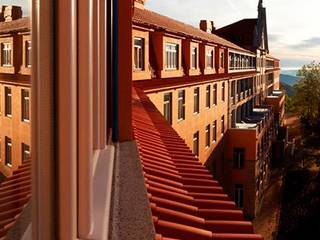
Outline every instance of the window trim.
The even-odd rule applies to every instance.
[[[205,129],[205,147],[206,149],[210,148],[211,142],[211,133],[210,135],[211,131],[211,127],[210,124],[208,124]]]
[[[4,96],[5,112],[5,116],[9,118],[12,118],[12,88],[7,86],[5,86],[4,91],[5,92]],[[9,100],[8,98],[10,98],[10,113],[8,112],[9,108],[8,104]],[[10,93],[7,93],[7,90],[10,90]]]
[[[12,139],[6,136],[5,139],[5,166],[10,167],[12,167]],[[8,160],[8,150],[10,147],[10,163]]]
[[[179,56],[180,46],[178,43],[166,42],[165,45],[165,70],[170,71],[179,70],[180,66]],[[169,57],[170,59],[170,64],[169,61]]]
[[[210,70],[214,69],[214,49],[207,49],[206,52],[206,69],[210,69]],[[209,62],[208,60],[209,58],[211,62],[212,61],[210,65],[209,66]],[[210,55],[208,54],[209,52],[210,54]]]
[[[178,93],[178,122],[185,120],[185,90],[179,90]],[[180,116],[180,112],[181,110],[182,112],[182,116]],[[180,97],[180,92],[183,95],[181,96]],[[182,102],[181,105],[181,107],[180,105],[180,101]],[[180,107],[183,109],[180,110]]]
[[[200,87],[196,87],[195,86],[193,95],[194,105],[193,114],[196,115],[198,115],[200,112]],[[197,96],[197,100],[196,102],[195,99]],[[197,105],[196,103],[197,102]]]
[[[31,68],[32,66],[32,47],[31,40],[25,40],[25,67],[27,68]]]
[[[27,123],[31,122],[30,121],[30,91],[27,89],[21,89],[21,121]],[[26,109],[24,108],[25,106],[25,102],[28,102],[28,108],[27,110],[28,114],[28,118],[25,118]],[[27,97],[23,94],[26,93],[28,93],[28,96]]]
[[[1,42],[1,67],[9,68],[13,66],[13,43],[10,41],[3,41],[5,42]],[[5,64],[4,61],[4,56],[5,58],[4,53],[5,51],[9,51],[10,49],[10,62],[9,64]],[[7,49],[7,48],[5,47],[9,46],[11,47]],[[6,56],[6,60],[8,60],[8,56]]]
[[[134,54],[134,58],[133,67],[134,71],[144,71],[145,69],[145,38],[141,37],[134,37],[133,40]],[[142,67],[136,67],[136,62],[135,53],[137,47],[140,51],[138,52],[141,53],[141,59],[139,57],[139,64],[141,60]],[[136,45],[136,40],[142,41],[141,42],[142,46]]]
[[[212,137],[212,142],[215,143],[217,142],[217,120],[214,120],[212,128],[212,134],[213,132]]]
[[[191,49],[191,68],[192,70],[196,70],[198,69],[198,65],[199,53],[198,47],[194,46],[192,46]]]

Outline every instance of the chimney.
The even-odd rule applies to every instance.
[[[144,5],[146,1],[147,0],[134,0],[134,7],[142,9],[144,9]]]
[[[5,21],[4,16],[4,11],[7,6],[3,5],[4,6],[0,6],[0,22],[1,22]]]
[[[22,10],[20,6],[6,6],[5,8],[4,6],[4,10],[3,14],[5,21],[5,22],[9,22],[14,20],[22,18]]]
[[[216,29],[214,25],[214,21],[205,20],[201,20],[200,23],[200,28],[201,30],[206,32],[209,33],[214,33],[214,32]]]

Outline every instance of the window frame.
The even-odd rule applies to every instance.
[[[206,69],[214,69],[214,49],[207,49],[206,52]],[[209,53],[211,54],[208,54]]]
[[[31,40],[25,40],[25,67],[27,68],[31,68],[32,66],[32,47]]]
[[[233,168],[238,169],[243,169],[245,166],[245,149],[243,148],[234,148],[233,153]]]
[[[207,85],[206,88],[206,107],[208,110],[211,106],[211,85]]]
[[[225,116],[224,114],[221,118],[221,135],[224,135],[225,133]]]
[[[210,137],[211,133],[210,135],[211,131],[211,127],[210,124],[208,124],[205,129],[205,145],[206,149],[210,148],[211,142],[211,135]]]
[[[31,155],[30,155],[31,153],[30,149],[30,145],[23,143],[21,143],[21,159],[22,163],[23,163],[28,160],[30,160]],[[30,156],[29,157],[25,158],[26,155]]]
[[[193,154],[197,156],[198,158],[199,156],[199,131],[198,131],[194,133],[193,136]]]
[[[182,121],[185,120],[185,90],[179,90],[178,93],[178,121]]]
[[[145,38],[141,37],[134,37],[133,43],[134,51],[134,58],[133,67],[135,71],[144,71],[145,69]],[[141,41],[141,46],[137,44],[136,45],[136,41]],[[138,50],[137,59],[136,56],[136,48]],[[136,63],[136,60],[138,60],[138,63]],[[139,66],[136,65],[139,64]],[[141,63],[141,67],[140,65]]]
[[[234,192],[235,196],[234,194],[234,200],[238,208],[243,209],[244,207],[244,185],[242,184],[235,184]]]
[[[170,71],[179,69],[179,49],[180,47],[178,43],[165,42],[165,69]]]
[[[170,92],[168,93],[164,93],[163,98],[163,115],[166,120],[171,124],[172,124],[172,93]],[[170,99],[166,99],[166,96],[170,97],[168,98]],[[168,112],[166,109],[167,105],[168,107]],[[167,117],[166,113],[170,114]]]
[[[191,49],[191,69],[194,70],[198,69],[198,54],[199,56],[198,51],[199,53],[198,48],[199,47],[193,46],[192,46]]]
[[[225,91],[226,91],[225,82],[222,82],[221,88],[222,90],[221,99],[224,103],[226,99],[225,98],[225,94],[226,96]]]
[[[217,98],[218,94],[218,87],[216,82],[213,86],[212,94],[213,96],[212,105],[215,106],[217,105],[218,97]]]
[[[5,92],[4,96],[5,112],[5,116],[11,118],[12,118],[12,88],[7,86],[5,86],[4,91]],[[8,92],[10,89],[10,93]]]
[[[214,144],[217,140],[217,120],[214,120],[212,128],[212,141]]]
[[[12,167],[12,139],[6,136],[5,139],[5,166]]]
[[[21,89],[21,121],[29,123],[30,121],[30,91],[27,89]],[[28,96],[25,95],[26,92]],[[25,108],[26,107],[28,108]]]
[[[224,64],[225,60],[224,51],[220,51],[219,56],[219,67],[220,69],[224,69]]]
[[[194,106],[193,113],[196,115],[200,113],[200,87],[196,87],[195,86],[193,95],[194,99],[193,97],[194,102]]]
[[[14,66],[13,65],[13,43],[9,41],[3,41],[5,42],[1,42],[1,67],[5,67],[5,68]],[[6,54],[4,53],[9,51],[10,52],[9,56],[9,58],[7,53]],[[9,64],[7,63],[3,63],[6,61],[10,60]],[[7,48],[7,46],[10,46],[10,48]]]

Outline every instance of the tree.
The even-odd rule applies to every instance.
[[[311,62],[313,63],[303,66],[301,70],[298,71],[298,76],[303,77],[294,85],[295,95],[293,100],[296,111],[300,114],[301,118],[306,125],[313,128],[317,127],[319,130],[320,122],[320,63]]]

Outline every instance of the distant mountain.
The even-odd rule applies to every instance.
[[[280,74],[280,82],[292,86],[301,78],[296,76],[284,74]]]
[[[289,97],[293,96],[294,95],[294,91],[293,87],[285,83],[281,82],[281,85]]]

